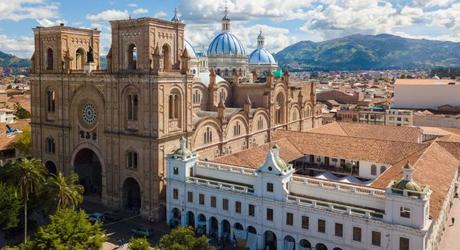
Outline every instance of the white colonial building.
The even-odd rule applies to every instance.
[[[374,139],[339,136],[350,144],[341,154],[335,149],[320,148],[314,152],[305,152],[316,150],[301,141],[316,139],[318,144],[329,144],[328,140],[337,141],[338,146],[344,146],[338,135],[315,133],[292,133],[288,132],[281,132],[280,139],[271,144],[218,158],[211,162],[198,160],[198,155],[187,150],[185,138],[179,149],[168,157],[167,184],[167,221],[174,226],[181,225],[194,227],[198,233],[207,234],[212,239],[220,242],[232,241],[240,247],[252,249],[407,249],[436,249],[447,217],[450,202],[453,196],[459,164],[458,157],[447,152],[451,145],[439,138],[430,144],[402,141],[385,141]],[[375,153],[383,155],[385,160],[391,153],[395,161],[390,164],[377,163]],[[324,165],[325,157],[335,158],[339,164]],[[369,151],[356,152],[359,146],[354,145],[360,140]],[[443,160],[437,163],[442,167],[428,166],[441,156]],[[346,168],[353,161],[349,174],[345,174]],[[313,163],[318,158],[321,163]]]

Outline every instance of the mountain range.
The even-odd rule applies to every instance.
[[[436,67],[460,66],[460,42],[452,42],[421,39],[411,39],[393,35],[386,34],[374,35],[363,35],[357,34],[321,42],[303,41],[293,44],[273,55],[281,67],[287,67],[293,71],[364,70],[431,68]],[[14,71],[30,67],[30,60],[17,57],[0,51],[0,67],[5,67],[12,68]],[[103,65],[106,58],[101,57]]]
[[[31,63],[29,59],[23,59],[10,54],[5,53],[0,51],[0,67],[17,69],[20,68],[26,68],[30,67]]]
[[[411,39],[393,35],[386,34],[374,35],[365,35],[357,34],[321,42],[303,41],[293,44],[278,52],[274,56],[280,66],[283,67],[287,66],[290,70],[298,71],[333,70],[359,70],[382,69],[402,69],[425,68],[455,66],[460,66],[460,43],[452,42],[421,39]]]

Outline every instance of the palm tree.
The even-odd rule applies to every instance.
[[[57,209],[69,208],[73,209],[80,204],[83,200],[83,190],[84,190],[83,186],[79,185],[78,182],[79,179],[77,174],[72,174],[68,176],[64,176],[61,171],[56,175],[52,175],[49,179],[49,184],[52,191],[52,195],[55,195],[55,199],[57,200]]]
[[[24,232],[24,242],[27,243],[27,204],[30,195],[38,193],[45,182],[46,169],[43,164],[39,160],[35,159],[20,159],[22,160],[17,160],[14,164],[15,173],[19,191],[23,200],[24,204],[24,220],[25,225]]]

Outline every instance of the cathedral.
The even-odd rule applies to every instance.
[[[171,21],[148,17],[144,18],[111,21],[111,46],[106,58],[107,68],[100,66],[100,32],[96,29],[86,29],[69,27],[63,24],[53,27],[37,27],[33,29],[35,49],[32,59],[31,85],[32,95],[32,140],[34,156],[43,160],[50,172],[77,173],[85,190],[85,199],[102,203],[111,208],[140,212],[143,217],[153,221],[163,219],[165,215],[165,174],[166,156],[177,149],[181,137],[187,138],[189,148],[198,153],[203,160],[211,160],[217,157],[253,148],[271,140],[271,134],[276,130],[305,131],[321,124],[321,117],[316,105],[314,84],[291,81],[288,72],[280,70],[274,58],[264,47],[264,38],[262,31],[257,38],[257,48],[248,56],[242,43],[231,31],[231,21],[226,10],[222,22],[222,29],[211,42],[206,52],[198,53],[184,37],[185,25],[176,14]]]

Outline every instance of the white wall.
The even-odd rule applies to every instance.
[[[395,84],[394,95],[393,107],[396,108],[423,109],[437,109],[439,106],[447,104],[454,106],[460,106],[460,85],[417,85],[413,84],[407,85],[401,84],[403,85]]]

